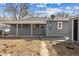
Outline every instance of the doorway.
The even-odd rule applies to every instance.
[[[73,33],[74,41],[77,41],[78,39],[78,20],[76,20],[78,19],[74,20],[74,28],[73,26],[74,29],[73,31],[74,35]]]

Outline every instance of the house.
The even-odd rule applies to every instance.
[[[14,20],[0,20],[0,23],[7,24],[5,25],[10,25],[10,31],[8,35],[9,36],[20,36],[24,37],[22,36],[27,37],[27,36],[34,37],[48,37],[53,36],[51,37],[56,36],[66,37],[72,40],[76,40],[77,41],[79,37],[79,29],[78,31],[79,26],[78,21],[79,23],[78,19],[79,19],[78,17],[69,18],[68,16],[68,18],[64,17],[56,17],[53,19],[45,17],[28,17],[23,19],[17,20],[12,19]]]
[[[46,28],[45,30],[46,24],[46,22],[47,18],[43,17],[27,17],[29,18],[25,18],[20,20],[13,20],[15,19],[11,20],[13,19],[9,20],[1,20],[0,22],[7,25],[10,25],[10,31],[8,36],[25,36],[23,37],[30,36],[32,37],[37,36],[45,36],[46,35],[45,32]]]

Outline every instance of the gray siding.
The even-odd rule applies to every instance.
[[[72,27],[72,20],[70,20],[69,23],[69,37],[71,41],[72,39],[72,30],[73,32]]]
[[[57,25],[58,21],[48,21],[46,27],[47,27],[46,30],[46,35],[49,36],[65,36],[69,37],[69,21],[59,21],[62,22],[62,29],[58,29]]]
[[[45,28],[41,29],[43,28],[34,28],[33,31],[33,35],[35,35],[40,36],[38,35],[42,36],[45,36]]]
[[[22,28],[18,28],[18,35],[31,35],[31,30],[29,29],[31,29],[30,25],[26,26],[24,23],[22,26]]]

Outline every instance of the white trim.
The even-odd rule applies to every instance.
[[[62,23],[63,22],[59,22],[58,21],[57,26],[58,29],[62,29]],[[61,25],[59,25],[60,23]]]

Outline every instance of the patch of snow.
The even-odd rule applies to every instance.
[[[67,40],[69,40],[69,37],[63,37]]]
[[[47,47],[46,49],[46,45],[45,41],[42,41],[41,44],[41,49],[40,54],[43,56],[48,56],[49,54]]]

